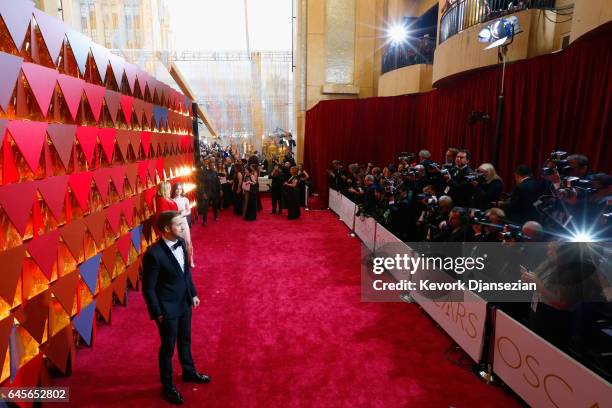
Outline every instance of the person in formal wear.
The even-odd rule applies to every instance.
[[[161,239],[148,248],[143,258],[143,293],[149,316],[156,323],[161,341],[158,356],[159,372],[163,398],[169,402],[179,405],[183,403],[183,398],[174,383],[172,373],[172,357],[177,343],[183,382],[206,383],[211,381],[210,377],[200,373],[196,370],[191,352],[191,326],[192,308],[196,308],[200,305],[187,257],[184,241],[181,237],[185,223],[180,213],[176,211],[164,211],[158,215],[156,225],[161,234]]]
[[[243,166],[241,162],[237,162],[234,167],[235,169],[234,176],[232,180],[232,186],[233,204],[234,208],[233,211],[234,215],[242,215],[243,204],[244,198],[244,193],[242,189],[243,176]]]
[[[217,166],[217,175],[218,175],[221,187],[220,208],[223,209],[227,208],[231,203],[231,187],[225,167],[220,161]]]
[[[276,214],[278,208],[278,214],[282,214],[283,205],[282,204],[282,195],[283,185],[285,181],[285,177],[281,170],[279,165],[275,165],[269,177],[271,180],[271,187],[270,187],[272,198],[272,209],[271,214]]]
[[[158,184],[156,197],[155,200],[155,221],[163,211],[178,211],[178,207],[175,201],[171,197],[171,193],[172,187],[170,182],[166,181],[163,181]]]
[[[514,176],[516,185],[512,191],[509,199],[503,202],[499,202],[499,207],[505,211],[510,221],[517,225],[521,225],[528,221],[539,219],[539,213],[533,204],[542,193],[542,184],[533,178],[533,173],[529,166],[525,165],[520,165],[516,168]]]
[[[284,183],[283,187],[284,189],[285,203],[288,210],[288,219],[295,219],[299,218],[300,214],[299,191],[298,182],[299,184],[298,169],[295,165],[290,170],[291,177]]]
[[[250,221],[256,220],[258,208],[258,194],[259,190],[257,166],[252,164],[245,172],[245,176],[243,180],[243,190],[245,193],[243,209],[243,216],[245,220]]]
[[[501,178],[497,173],[493,165],[489,163],[483,163],[477,168],[477,172],[483,177],[483,180],[471,181],[475,191],[473,198],[473,207],[484,210],[490,208],[493,202],[498,202],[503,191],[503,183]]]
[[[309,178],[309,174],[303,169],[303,165],[299,163],[298,168],[298,177],[299,181],[298,186],[299,190],[300,206],[307,207],[307,195],[306,190]]]
[[[191,221],[191,209],[189,199],[184,196],[184,184],[179,182],[174,185],[172,189],[172,199],[177,204],[178,212],[180,213],[185,224],[182,237],[185,241],[191,268],[195,267],[193,252],[193,248],[190,231]]]
[[[205,161],[205,167],[201,174],[203,191],[201,192],[203,203],[202,207],[203,219],[203,225],[206,226],[207,220],[208,207],[212,206],[213,213],[215,222],[218,220],[219,200],[221,189],[220,179],[216,171],[215,165],[213,161],[207,160],[209,161]]]

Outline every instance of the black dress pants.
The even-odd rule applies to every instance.
[[[181,317],[170,319],[163,319],[162,323],[157,323],[161,341],[158,357],[160,380],[163,387],[169,389],[174,386],[172,375],[172,359],[176,345],[178,349],[179,360],[182,367],[182,374],[188,376],[196,373],[191,352],[191,322],[192,312],[191,307],[188,307],[186,312]]]
[[[208,196],[207,198],[203,200],[203,204],[202,208],[203,214],[203,223],[206,224],[207,222],[207,217],[209,205],[211,205],[213,210],[214,217],[215,221],[218,217],[219,205],[219,197],[217,196]]]

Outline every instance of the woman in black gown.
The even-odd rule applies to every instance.
[[[233,203],[234,207],[233,211],[234,215],[242,215],[243,211],[243,193],[242,186],[243,178],[242,169],[243,171],[242,164],[239,162],[235,164],[235,172],[234,177],[232,181],[232,187]]]
[[[245,203],[244,204],[244,219],[248,221],[255,221],[257,218],[257,198],[259,195],[259,190],[257,167],[251,164],[251,168],[245,172],[244,180],[242,183],[243,186]]]
[[[288,220],[299,218],[300,214],[299,182],[298,169],[299,168],[295,167],[291,167],[290,172],[291,176],[288,181],[284,183],[284,189],[285,201],[288,212]]]
[[[298,176],[299,182],[298,181],[299,194],[299,198],[300,206],[307,207],[306,185],[308,184],[309,175],[303,168],[302,164],[298,164]]]
[[[243,183],[243,189],[245,192],[245,201],[244,219],[248,221],[252,221],[256,220],[258,209],[258,190],[259,190],[257,165],[251,165],[249,170],[247,170]],[[248,184],[248,187],[246,188],[245,184]]]

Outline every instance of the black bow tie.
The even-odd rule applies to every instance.
[[[176,248],[181,247],[183,246],[183,242],[180,240],[178,241],[176,242],[178,243],[173,244],[172,247],[173,250],[178,249]]]

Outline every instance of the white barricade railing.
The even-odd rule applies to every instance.
[[[371,217],[360,217],[355,217],[354,229],[356,234],[362,241],[370,251],[375,252],[376,229],[377,223],[375,219]]]
[[[338,214],[341,220],[353,231],[354,229],[356,206],[352,201],[345,196],[341,195],[341,201]]]
[[[329,191],[329,208],[334,212],[339,215],[341,201],[342,199],[342,194],[337,191],[330,188]]]
[[[375,251],[377,256],[394,256],[396,253],[402,255],[405,253],[410,255],[413,251],[403,242],[379,223],[376,223],[375,242]],[[389,272],[397,281],[406,280],[411,280],[411,275],[409,271],[405,271],[395,269]]]
[[[560,408],[587,407],[603,407],[612,405],[612,386],[600,377],[501,311],[497,309],[496,313],[493,370],[509,387],[532,407],[556,407]]]
[[[426,297],[417,290],[410,293],[412,297],[453,339],[476,363],[481,361],[485,332],[485,326],[487,314],[487,302],[469,290],[463,291],[463,300],[452,299],[437,299],[433,300]],[[440,274],[444,272],[432,270],[424,271],[419,271],[419,280],[428,279],[432,281],[441,281],[433,275]],[[454,293],[451,297],[455,297],[458,293]]]

